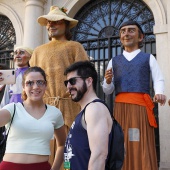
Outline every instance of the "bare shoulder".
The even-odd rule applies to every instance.
[[[96,103],[92,103],[87,106],[85,113],[85,119],[87,124],[90,128],[89,129],[97,127],[97,128],[101,129],[105,128],[108,129],[109,134],[110,133],[112,125],[112,121],[109,110],[108,109],[103,103],[99,102],[94,102]],[[88,128],[87,129],[88,131]]]
[[[105,117],[106,115],[110,115],[108,108],[102,103],[100,102],[93,102],[95,103],[91,103],[87,106],[86,111],[87,115],[90,114],[91,116],[95,116],[100,117],[98,116],[102,117]],[[92,113],[94,114],[91,114]]]

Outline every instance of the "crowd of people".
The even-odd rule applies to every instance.
[[[51,6],[49,14],[38,17],[38,23],[46,27],[49,37],[49,42],[40,46],[33,50],[28,47],[22,46],[14,48],[14,60],[16,68],[16,83],[12,85],[6,85],[0,107],[0,127],[4,126],[8,129],[11,119],[14,113],[14,117],[7,140],[6,151],[0,166],[0,170],[57,170],[61,169],[72,170],[104,170],[107,158],[112,124],[112,120],[109,111],[106,106],[102,104],[96,94],[97,74],[94,64],[89,61],[89,57],[81,44],[71,40],[71,36],[70,29],[76,26],[78,21],[70,17],[65,13],[65,9],[55,6]],[[113,112],[114,117],[120,124],[124,132],[125,146],[126,153],[124,163],[121,170],[158,170],[155,143],[154,128],[158,127],[155,119],[153,110],[155,101],[162,106],[166,103],[166,97],[164,93],[164,79],[158,64],[154,56],[143,52],[139,49],[143,46],[144,33],[141,26],[135,21],[126,21],[119,27],[119,34],[123,49],[123,53],[114,57],[110,60],[106,70],[102,87],[105,94],[115,93],[115,98]],[[155,95],[152,101],[150,94],[150,79],[152,79],[154,86]],[[3,80],[1,71],[0,73],[0,81]]]

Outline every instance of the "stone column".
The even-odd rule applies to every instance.
[[[44,5],[46,2],[46,0],[25,0],[26,4],[25,9],[25,13],[24,30],[24,40],[23,45],[34,49],[36,47],[42,44],[43,44],[43,27],[38,24],[37,19],[39,16],[44,15]]]
[[[167,9],[166,22],[164,23],[163,24],[158,22],[155,26],[154,32],[156,36],[156,43],[157,59],[163,73],[164,79],[165,77],[165,94],[169,100],[170,96],[170,74],[169,76],[170,70],[170,66],[169,68],[170,62],[170,23],[170,1],[168,0],[166,1]],[[167,101],[164,107],[159,105],[159,131],[160,137],[159,135],[160,143],[160,163],[159,170],[170,170],[170,122],[169,124],[170,116],[170,106],[169,108]]]

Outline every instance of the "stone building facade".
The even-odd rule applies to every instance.
[[[0,0],[0,15],[6,16],[11,22],[15,30],[16,42],[14,45],[24,45],[29,47],[34,48],[44,43],[48,42],[47,32],[44,27],[40,26],[37,22],[37,18],[42,15],[48,13],[51,5],[56,5],[67,8],[69,16],[74,18],[75,16],[80,10],[84,6],[92,0],[31,0]],[[145,4],[152,13],[154,18],[154,22],[153,33],[155,35],[156,49],[156,57],[161,68],[165,79],[165,93],[168,100],[170,97],[170,0],[137,0]],[[170,170],[170,116],[170,108],[166,102],[166,106],[158,106],[159,120],[159,137],[160,157],[159,166],[160,170]],[[123,0],[129,2],[133,2],[129,0]]]

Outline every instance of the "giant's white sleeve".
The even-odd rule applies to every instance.
[[[156,95],[157,94],[164,94],[164,79],[161,71],[156,59],[155,58],[151,53],[150,58],[150,66],[152,77],[153,83],[153,87]]]
[[[105,94],[109,94],[113,93],[114,89],[113,79],[115,78],[112,78],[112,80],[111,84],[107,84],[106,81],[105,77],[102,85],[103,91]],[[112,68],[112,59],[111,59],[108,64],[107,69],[107,70],[111,68]]]
[[[150,58],[150,67],[153,83],[155,94],[164,94],[164,79],[161,71],[156,59],[155,58],[151,53]],[[102,85],[103,90],[105,94],[110,94],[114,91],[114,87],[115,88],[113,83],[109,84],[106,83],[106,80],[105,77]],[[107,70],[111,68],[112,68],[112,58],[109,62],[108,67],[107,65]],[[113,76],[112,83],[114,79],[114,78]]]

